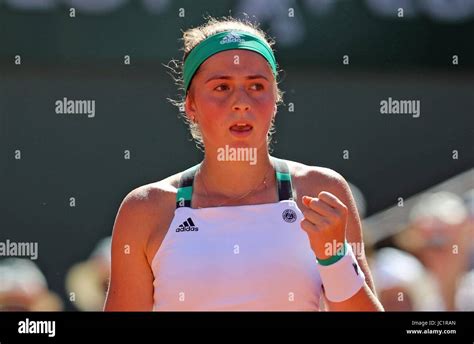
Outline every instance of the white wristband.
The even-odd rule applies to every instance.
[[[357,293],[365,283],[365,275],[358,265],[350,244],[346,243],[346,254],[339,260],[333,264],[325,266],[320,264],[318,266],[326,297],[329,301],[336,302],[345,301]]]

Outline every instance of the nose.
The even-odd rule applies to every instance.
[[[237,111],[248,112],[250,109],[250,105],[249,98],[245,91],[246,90],[240,90],[236,92],[235,100],[233,106],[232,105],[233,111]]]
[[[242,103],[238,103],[233,106],[233,110],[235,111],[239,111],[248,112],[250,108],[251,107],[247,104]]]

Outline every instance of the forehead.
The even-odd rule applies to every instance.
[[[262,74],[269,77],[273,74],[267,60],[260,54],[252,51],[240,49],[234,49],[232,50],[222,51],[208,58],[199,68],[198,72],[205,74],[217,72],[236,73]]]

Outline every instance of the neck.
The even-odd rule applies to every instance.
[[[200,170],[197,174],[197,178],[201,187],[202,193],[207,194],[206,196],[231,198],[238,197],[248,192],[258,191],[263,184],[265,177],[267,185],[273,181],[274,177],[274,170],[270,160],[270,156],[267,149],[257,149],[255,156],[252,161],[226,161],[221,159],[218,152],[210,152],[206,150],[205,156],[201,165]]]

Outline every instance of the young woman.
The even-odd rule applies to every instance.
[[[373,292],[374,288],[363,251],[354,253],[350,246],[361,247],[362,239],[361,225],[352,194],[344,178],[332,170],[275,158],[269,155],[268,142],[281,94],[277,85],[277,67],[271,44],[262,31],[252,25],[229,18],[220,20],[212,19],[202,26],[185,32],[182,80],[185,113],[193,135],[204,147],[205,155],[201,163],[158,182],[139,187],[126,196],[118,212],[113,231],[111,280],[104,310],[321,310],[383,310]],[[317,144],[317,140],[308,139],[308,145]]]

